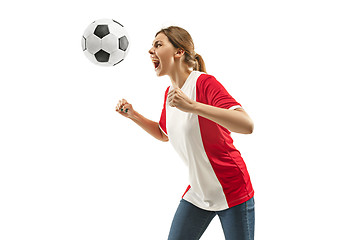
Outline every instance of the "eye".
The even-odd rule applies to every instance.
[[[157,48],[163,45],[159,44],[161,43],[156,43],[155,46],[155,48]]]

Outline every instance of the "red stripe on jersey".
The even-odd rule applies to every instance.
[[[166,127],[166,106],[167,96],[169,91],[170,85],[166,90],[165,92],[163,108],[160,119],[159,124],[160,127],[165,134],[168,135]]]
[[[182,198],[184,198],[185,194],[188,192],[191,187],[189,184],[183,195],[182,194]]]
[[[250,199],[254,193],[246,166],[242,158],[240,153],[233,144],[233,140],[230,135],[230,131],[208,119],[199,116],[199,125],[204,148],[216,176],[222,187],[229,207],[231,207],[242,203]],[[196,89],[196,101],[206,104],[222,108],[228,109],[234,106],[241,106],[213,76],[203,74],[198,79]]]

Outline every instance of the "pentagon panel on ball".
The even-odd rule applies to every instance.
[[[130,45],[129,38],[128,34],[124,26],[118,22],[112,19],[100,19],[91,23],[86,29],[83,34],[82,39],[82,48],[85,55],[90,61],[98,65],[105,66],[114,66],[124,60],[128,53]]]

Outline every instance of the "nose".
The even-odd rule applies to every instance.
[[[153,47],[149,50],[149,54],[154,54],[154,47]]]

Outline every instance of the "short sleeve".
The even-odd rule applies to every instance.
[[[231,109],[242,108],[241,104],[236,101],[228,92],[220,82],[216,80],[216,78],[210,75],[203,74],[199,78],[197,84],[197,95],[198,93],[197,101],[210,105],[221,108],[227,109]]]
[[[166,90],[165,92],[164,101],[163,107],[160,119],[159,124],[160,129],[167,135],[166,122],[166,106],[167,96],[169,91],[170,85]]]

